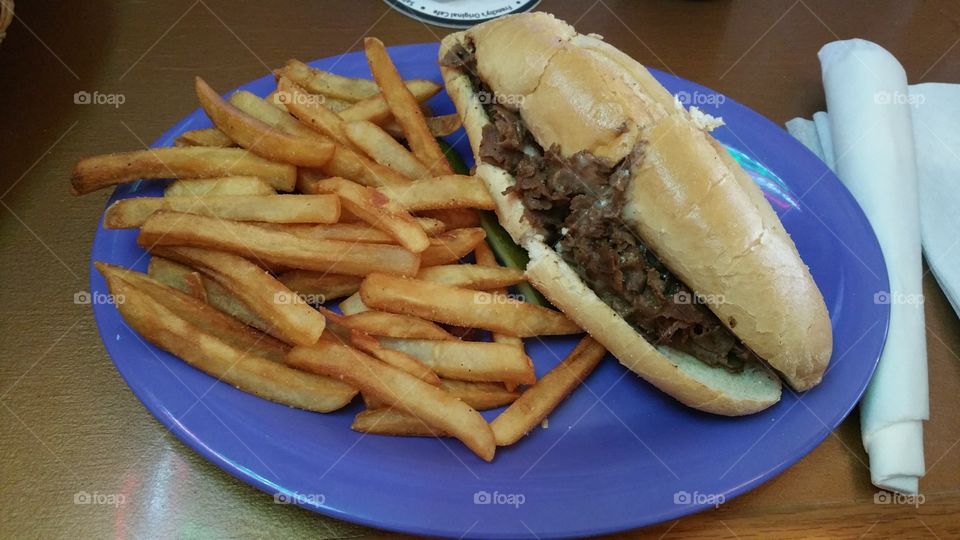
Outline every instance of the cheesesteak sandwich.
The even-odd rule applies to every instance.
[[[793,243],[758,187],[708,131],[721,122],[693,109],[687,111],[636,61],[594,35],[580,35],[569,25],[546,13],[528,13],[493,20],[443,39],[439,58],[447,89],[462,118],[477,162],[476,171],[496,201],[499,221],[531,258],[526,271],[529,282],[639,376],[690,407],[722,415],[741,415],[760,411],[779,401],[781,390],[778,374],[798,391],[820,383],[832,351],[831,325],[824,301]]]

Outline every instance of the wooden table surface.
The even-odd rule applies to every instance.
[[[433,41],[449,32],[405,18],[376,1],[231,2],[218,0],[135,2],[17,2],[17,17],[0,48],[0,263],[3,277],[0,385],[0,537],[254,537],[274,535],[335,538],[385,534],[287,506],[225,474],[175,439],[143,408],[118,375],[101,344],[89,306],[73,304],[73,294],[87,288],[92,235],[108,192],[76,198],[67,193],[71,165],[82,156],[141,147],[198,105],[191,90],[192,77],[200,73],[216,88],[226,89],[261,76],[290,58],[315,59],[356,49],[363,35],[376,35],[389,45]],[[938,81],[960,83],[960,8],[948,1],[651,1],[545,2],[540,7],[576,24],[580,31],[597,33],[643,62],[717,89],[779,123],[825,108],[816,52],[826,41],[860,36],[883,45],[902,61],[911,82]],[[921,482],[923,505],[875,504],[855,414],[802,461],[758,489],[709,512],[629,533],[637,537],[752,537],[863,536],[960,537],[960,360],[960,324],[931,275],[925,281],[932,415],[925,428],[928,475]],[[74,505],[75,493],[125,493],[125,505]],[[75,104],[77,91],[123,95],[120,106]]]

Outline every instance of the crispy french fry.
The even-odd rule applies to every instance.
[[[344,127],[345,123],[339,115],[326,107],[323,102],[323,96],[309,93],[302,87],[285,77],[279,77],[278,82],[278,91],[281,95],[286,96],[285,106],[288,111],[307,126],[342,145],[354,149],[353,144],[346,135]]]
[[[467,264],[452,264],[427,267],[421,269],[415,278],[423,280],[435,282],[453,286],[479,290],[499,289],[515,285],[524,279],[524,272],[518,269],[501,267],[491,267]]]
[[[438,388],[422,381],[414,376],[367,355],[353,348],[325,341],[321,341],[311,347],[295,347],[287,356],[288,365],[341,380],[357,388],[363,393],[418,418],[437,431],[449,433],[457,438],[486,462],[492,460],[495,449],[494,440],[488,424],[477,411]]]
[[[605,348],[587,335],[563,361],[522,394],[516,401],[495,419],[492,423],[498,446],[512,445],[535,427],[587,377],[599,363],[606,353]]]
[[[350,331],[350,344],[358,349],[367,353],[392,366],[402,370],[434,386],[439,386],[441,381],[431,368],[416,358],[404,352],[384,347],[377,338],[355,329]]]
[[[342,408],[352,400],[358,391],[343,383],[330,378],[296,370],[230,344],[189,322],[142,290],[142,289],[107,273],[111,293],[125,300],[116,305],[128,324],[149,342],[179,357],[196,368],[231,385],[269,400],[312,411],[328,412]],[[196,309],[204,305],[199,301],[188,298]]]
[[[231,220],[282,223],[336,223],[340,214],[340,202],[338,197],[331,195],[212,195],[200,197],[187,196],[173,197],[150,197],[123,199],[115,202],[107,209],[104,221],[105,227],[117,229],[139,227],[156,211],[165,210]]]
[[[276,191],[268,184],[255,176],[232,176],[219,178],[184,180],[178,180],[170,184],[164,191],[164,196],[171,197],[178,197],[187,196],[194,197],[218,195],[273,195]]]
[[[236,91],[229,98],[230,103],[245,113],[273,127],[289,134],[301,137],[312,138],[323,141],[329,141],[328,138],[311,129],[286,112],[286,108],[280,109],[273,105],[274,101],[269,102],[247,91]]]
[[[477,410],[486,410],[500,407],[513,402],[520,396],[520,392],[508,390],[502,384],[486,382],[478,382],[442,379],[440,384],[442,388]]]
[[[290,289],[302,296],[318,299],[318,303],[324,303],[329,300],[348,296],[357,292],[362,278],[358,276],[343,275],[305,270],[291,270],[278,274],[277,279]]]
[[[413,211],[468,208],[490,210],[495,209],[495,204],[482,181],[478,177],[457,175],[451,175],[417,180],[407,186],[395,187],[385,186],[380,189],[389,197],[408,210]]]
[[[425,111],[425,120],[427,125],[434,137],[445,137],[457,131],[462,125],[458,114],[453,114],[438,116],[431,116]],[[399,124],[395,120],[390,120],[381,126],[384,131],[396,139],[404,139],[405,135]]]
[[[200,273],[192,271],[182,277],[185,287],[184,292],[192,297],[207,303],[208,301],[205,287]]]
[[[326,71],[311,67],[297,60],[290,60],[284,67],[276,71],[277,77],[286,77],[304,87],[312,93],[319,94],[343,101],[355,102],[376,97],[380,90],[374,81],[367,79],[345,77]],[[432,81],[416,79],[403,81],[409,89],[423,100],[437,93],[443,87]]]
[[[83,159],[74,167],[72,179],[72,192],[76,195],[88,193],[99,189],[140,179],[177,178],[206,178],[235,175],[258,176],[279,191],[292,191],[296,182],[296,166],[268,160],[240,148],[181,147],[177,148],[157,148],[148,150],[101,155]]]
[[[278,78],[288,78],[309,89],[311,93],[320,94],[348,101],[356,101],[376,94],[379,90],[374,82],[367,79],[351,78],[342,76],[326,71],[311,67],[304,63],[297,60],[289,60],[285,66],[275,72]]]
[[[319,239],[309,240],[288,233],[261,228],[251,224],[221,220],[197,215],[160,211],[151,215],[141,229],[137,243],[149,249],[155,246],[174,245],[204,247],[237,254],[264,263],[302,269],[363,276],[374,270],[414,276],[419,268],[419,255],[394,245],[351,243]]]
[[[414,179],[429,176],[430,172],[415,156],[381,128],[372,122],[364,121],[344,123],[343,129],[345,134],[355,147],[359,148],[375,161],[394,170],[403,175]]]
[[[398,243],[414,253],[422,252],[430,246],[431,242],[424,231],[412,216],[376,189],[358,184],[342,178],[331,178],[318,181],[313,188],[319,192],[336,194],[345,208],[366,222],[392,236]]]
[[[402,79],[381,41],[375,38],[364,38],[364,47],[372,73],[395,118],[402,128],[413,153],[431,172],[431,176],[438,176],[452,174],[452,170],[429,128],[417,101],[404,84]]]
[[[445,285],[416,279],[399,277],[375,272],[368,275],[362,284],[359,292],[364,304],[370,308],[416,316],[429,320],[458,326],[483,329],[519,337],[572,334],[582,331],[561,313],[539,306],[500,296],[496,297],[490,293]]]
[[[520,384],[532,384],[536,381],[532,363],[523,351],[511,346],[488,342],[474,342],[454,340],[443,341],[416,339],[381,338],[380,343],[384,347],[406,353],[416,358],[428,366],[441,377],[467,381],[500,382],[508,381]]]
[[[446,137],[456,132],[463,125],[459,114],[454,113],[450,114],[437,116],[430,116],[426,118],[426,122],[430,130],[434,137]]]
[[[224,148],[237,146],[236,143],[220,130],[216,128],[207,128],[187,131],[178,136],[174,141],[175,146],[190,146],[219,147]]]
[[[158,255],[189,265],[203,272],[235,296],[251,310],[274,327],[284,338],[287,343],[302,345],[314,344],[319,338],[325,325],[324,317],[278,280],[248,260],[230,253],[187,247],[164,247],[155,249]]]
[[[369,409],[359,412],[356,416],[351,426],[353,430],[364,433],[381,435],[439,437],[448,435],[429,426],[418,418],[393,408],[383,407],[381,408]]]
[[[186,265],[158,256],[152,256],[148,268],[148,275],[160,283],[181,291],[188,292],[194,289],[191,276],[199,276],[206,302],[217,310],[234,318],[245,324],[281,340],[282,336],[274,327],[251,310],[230,292],[214,280]]]
[[[485,237],[485,231],[481,228],[465,228],[448,231],[431,238],[429,247],[421,253],[421,267],[450,264],[457,261],[471,252],[477,244],[481,243]]]
[[[369,309],[363,302],[360,296],[359,292],[357,292],[348,297],[339,304],[339,308],[344,315],[353,315],[367,311],[369,311]]]
[[[471,228],[480,226],[480,218],[479,213],[473,210],[465,209],[443,209],[439,210],[427,210],[418,212],[419,217],[427,217],[439,220],[443,222],[445,227],[448,231],[456,229]]]
[[[205,303],[196,303],[197,298],[164,284],[148,275],[100,262],[95,262],[96,268],[109,282],[114,279],[121,279],[136,287],[189,323],[197,326],[200,330],[214,335],[226,343],[243,351],[248,351],[276,362],[283,363],[283,359],[290,347],[285,343],[261,332],[225,314]],[[196,273],[190,272],[187,276],[198,277]]]
[[[258,223],[260,227],[284,232],[308,239],[326,239],[350,242],[385,244],[397,243],[395,239],[384,232],[365,223],[342,222],[328,225]],[[344,218],[342,212],[340,220]]]
[[[456,340],[454,336],[435,323],[411,316],[371,310],[357,313],[343,317],[343,324],[349,327],[374,336],[439,340]]]
[[[333,156],[334,148],[331,143],[312,138],[295,136],[273,127],[249,115],[227,102],[198,76],[195,80],[196,93],[203,108],[216,126],[241,146],[265,158],[307,167],[318,167],[324,165]]]
[[[393,122],[393,115],[382,94],[378,93],[355,103],[350,107],[338,112],[345,121],[369,121],[382,126]],[[439,92],[442,87],[431,81],[421,80],[409,80],[405,82],[407,87],[417,101],[423,102]]]
[[[477,265],[495,268],[501,268],[499,265],[495,255],[486,241],[478,244],[475,248],[474,252]],[[494,342],[515,345],[523,348],[523,343],[522,339],[516,337],[493,332],[492,337]],[[508,294],[508,290],[503,285],[491,291],[496,294],[504,295]],[[512,390],[509,384],[508,389]]]

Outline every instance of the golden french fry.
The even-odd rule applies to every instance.
[[[251,224],[221,220],[198,215],[160,211],[151,215],[141,229],[137,242],[148,249],[154,246],[175,245],[209,248],[237,254],[263,263],[291,268],[322,271],[340,274],[363,276],[374,270],[414,276],[419,268],[419,255],[394,245],[351,243],[317,239],[309,240],[288,233],[261,228]]]
[[[237,146],[236,143],[220,130],[216,128],[207,128],[187,131],[176,137],[174,144],[177,146],[190,146],[219,147],[224,148]]]
[[[446,137],[456,132],[462,125],[461,119],[458,113],[438,116],[430,116],[426,118],[427,125],[434,137]]]
[[[155,212],[164,210],[239,221],[286,223],[335,223],[340,217],[340,199],[333,195],[211,195],[200,197],[187,196],[173,197],[150,197],[123,199],[115,202],[107,209],[104,221],[105,227],[116,229],[140,227]]]
[[[170,184],[164,191],[164,197],[180,197],[187,196],[194,197],[218,195],[273,195],[276,191],[268,184],[255,176],[233,176],[229,177],[187,180],[178,180]]]
[[[478,244],[474,250],[476,265],[498,268],[500,267],[494,253],[486,241]],[[497,333],[493,333],[492,338],[494,342],[515,345],[523,348],[523,343],[522,339],[512,336]],[[490,292],[497,294],[504,295],[508,294],[507,288],[496,288]],[[508,384],[508,390],[513,390]]]
[[[416,279],[400,277],[375,272],[368,275],[360,287],[360,293],[363,303],[370,308],[396,313],[411,315],[438,322],[464,327],[479,328],[519,337],[528,337],[546,335],[576,334],[582,331],[561,313],[536,305],[501,296],[494,297],[491,293],[450,286]]]
[[[495,209],[495,204],[485,185],[478,177],[457,175],[452,175],[417,180],[406,186],[395,187],[384,186],[379,189],[409,211],[468,208],[490,210]]]
[[[364,311],[343,317],[343,324],[349,327],[374,336],[439,340],[455,340],[455,337],[435,323],[416,317],[379,311]]]
[[[108,272],[106,276],[112,294],[125,300],[116,304],[127,323],[147,341],[179,357],[196,368],[239,389],[276,402],[312,411],[328,412],[342,408],[352,400],[357,391],[344,383],[311,373],[302,372],[226,342],[185,319],[138,287]],[[202,312],[200,301],[186,297],[183,304],[193,303],[192,308]]]
[[[186,292],[196,289],[191,276],[199,276],[205,301],[213,308],[238,320],[245,324],[272,336],[278,339],[282,339],[282,335],[269,323],[251,310],[247,306],[221,285],[204,274],[196,272],[193,268],[159,256],[152,256],[148,268],[148,275],[157,281],[172,288]]]
[[[162,283],[148,275],[97,261],[95,265],[99,272],[110,282],[114,279],[121,279],[136,287],[189,323],[197,326],[200,330],[214,335],[228,344],[244,351],[249,351],[279,363],[283,363],[283,359],[290,348],[287,344],[257,330],[203,302],[197,303],[199,299]],[[200,278],[195,272],[190,272],[187,277]]]
[[[310,303],[321,304],[333,299],[348,296],[357,292],[362,278],[358,276],[343,275],[305,270],[291,270],[278,274],[277,279],[290,289],[300,295],[318,300]]]
[[[477,244],[482,243],[486,235],[482,228],[462,228],[448,231],[431,238],[429,247],[421,253],[421,266],[426,267],[454,263],[471,252]]]
[[[311,67],[297,60],[289,60],[285,66],[275,72],[278,78],[288,78],[309,89],[311,93],[320,94],[348,101],[356,101],[376,94],[379,90],[374,82],[367,79],[349,78],[326,71]]]
[[[244,258],[229,253],[189,247],[163,247],[154,249],[158,255],[189,265],[199,270],[217,282],[278,331],[287,343],[302,345],[314,344],[319,338],[325,325],[324,317],[278,280]]]
[[[256,224],[260,227],[284,232],[308,239],[325,239],[364,243],[389,244],[397,243],[395,239],[386,233],[365,223],[342,222],[345,212],[341,212],[341,222],[327,225],[299,224],[284,224],[262,223]]]
[[[316,345],[309,347],[295,347],[287,356],[288,365],[341,380],[359,389],[362,393],[418,418],[437,431],[449,433],[460,440],[481,458],[487,461],[492,460],[495,449],[494,440],[488,424],[478,412],[450,394],[407,373],[348,346],[321,340]]]
[[[287,110],[294,116],[309,127],[340,144],[353,149],[355,148],[345,133],[344,127],[345,123],[338,114],[323,105],[323,96],[308,93],[303,87],[284,77],[279,77],[278,82],[278,94],[286,97],[284,103]]]
[[[337,112],[346,121],[369,121],[383,126],[394,121],[392,113],[378,88],[378,93],[355,103],[348,108]],[[443,87],[433,82],[425,80],[407,80],[406,86],[417,101],[423,102],[439,92]]]
[[[314,189],[319,192],[336,194],[345,208],[364,221],[392,236],[398,243],[414,253],[422,252],[430,246],[431,242],[425,232],[411,215],[376,189],[358,184],[342,178],[330,178],[314,183]]]
[[[563,361],[528,389],[509,407],[495,419],[492,423],[498,446],[506,446],[516,442],[536,426],[586,378],[600,362],[607,351],[601,345],[587,335]]]
[[[359,412],[356,416],[351,426],[353,430],[364,433],[382,435],[439,437],[448,435],[429,426],[418,418],[393,408],[383,407],[381,408],[369,409]]]
[[[418,212],[418,216],[432,218],[443,222],[446,230],[449,231],[456,229],[480,227],[480,218],[479,213],[473,210],[465,209],[441,209],[439,210],[427,210]]]
[[[348,297],[339,304],[339,307],[342,313],[347,316],[369,311],[369,309],[363,302],[360,296],[359,292],[357,292]]]
[[[242,175],[257,176],[279,191],[292,191],[296,182],[296,167],[290,164],[271,161],[239,148],[179,147],[175,148],[157,148],[148,150],[101,155],[83,159],[74,168],[72,178],[72,192],[76,195],[88,193],[99,189],[140,179],[179,178],[184,179]]]
[[[375,161],[398,172],[403,175],[414,179],[429,176],[430,172],[415,156],[381,128],[372,122],[364,121],[355,121],[344,124],[343,129],[345,134],[355,147],[359,148]]]
[[[511,346],[488,342],[475,342],[455,340],[442,341],[418,339],[380,338],[382,347],[403,352],[419,360],[428,366],[441,377],[467,381],[498,382],[510,381],[519,384],[533,384],[536,380],[532,363],[523,351]]]
[[[205,287],[204,287],[202,278],[199,272],[195,272],[191,271],[183,276],[185,288],[184,292],[192,297],[207,303],[208,301]]]
[[[195,80],[196,93],[203,108],[216,126],[241,146],[265,158],[307,167],[318,167],[324,165],[333,156],[334,148],[331,143],[310,138],[292,135],[271,126],[249,115],[227,102],[198,76]]]
[[[486,410],[500,407],[513,402],[520,396],[519,392],[506,389],[502,384],[486,382],[478,382],[442,379],[440,387],[477,410]]]
[[[358,349],[367,353],[392,366],[402,370],[434,386],[439,386],[441,381],[431,368],[416,358],[403,352],[384,347],[377,338],[358,330],[354,329],[350,333],[350,344]]]
[[[328,138],[311,129],[286,112],[286,108],[281,109],[274,106],[275,100],[267,101],[247,91],[237,91],[230,96],[229,100],[231,104],[247,114],[273,127],[289,134],[301,137],[312,138],[323,141],[329,141]]]
[[[499,289],[515,285],[524,279],[524,272],[518,269],[501,267],[491,267],[467,264],[452,264],[427,267],[421,269],[415,278],[423,280],[435,282],[453,286],[479,290]]]
[[[449,175],[453,172],[444,154],[426,123],[418,102],[407,88],[381,41],[367,36],[364,40],[364,47],[372,73],[394,117],[403,130],[406,139],[414,154],[431,172],[431,176]]]

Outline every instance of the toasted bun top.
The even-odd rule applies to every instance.
[[[656,111],[637,98],[638,94],[630,81],[615,64],[577,44],[575,40],[579,37],[571,26],[546,13],[531,13],[505,17],[468,29],[465,34],[475,47],[478,74],[507,107],[518,110],[540,144],[546,148],[557,145],[566,157],[584,149],[615,164],[626,156],[638,142],[642,128],[650,124]]]

